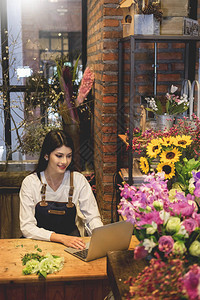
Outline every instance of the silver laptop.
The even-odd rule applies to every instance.
[[[122,250],[126,250],[128,249],[133,232],[133,224],[129,222],[121,221],[105,225],[101,227],[96,228],[92,231],[92,235],[90,241],[86,246],[86,249],[82,250],[75,249],[70,247],[65,248],[64,250],[69,253],[85,261],[89,261],[97,259],[106,256],[107,251]]]

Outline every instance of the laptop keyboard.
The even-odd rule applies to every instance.
[[[84,259],[86,259],[88,253],[88,249],[83,249],[85,250],[78,251],[75,253],[76,255]]]

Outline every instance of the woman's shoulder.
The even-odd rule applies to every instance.
[[[73,171],[74,176],[75,180],[77,179],[85,181],[83,180],[86,180],[85,176],[81,173],[77,171]]]
[[[31,185],[35,183],[37,184],[41,182],[40,181],[36,173],[34,173],[36,172],[32,173],[26,176],[23,181],[22,183],[25,184],[31,184]]]

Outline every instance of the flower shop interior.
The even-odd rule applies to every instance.
[[[200,129],[200,0],[194,0],[7,0],[1,0],[0,9],[1,27],[0,84],[0,238],[0,253],[9,253],[5,259],[2,255],[0,265],[0,300],[25,299],[112,299],[200,299]],[[75,149],[75,166],[88,180],[96,198],[102,221],[104,225],[123,221],[133,223],[133,234],[128,251],[111,251],[103,258],[87,262],[69,260],[68,269],[47,276],[46,282],[40,282],[36,275],[22,276],[21,256],[28,250],[34,252],[42,250],[38,240],[27,250],[19,225],[19,193],[22,180],[35,169],[44,137],[52,129],[62,129],[73,138]],[[57,246],[49,249],[57,255],[64,255]],[[12,266],[19,269],[18,278],[14,273]],[[75,263],[78,271],[74,272]]]

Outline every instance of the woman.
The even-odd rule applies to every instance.
[[[79,249],[85,249],[85,244],[81,238],[75,220],[77,213],[76,208],[80,207],[80,210],[84,217],[86,226],[90,232],[95,228],[103,225],[101,221],[96,201],[90,186],[85,177],[80,172],[72,172],[73,168],[73,143],[71,138],[65,135],[64,131],[60,130],[53,130],[48,133],[45,138],[42,147],[37,167],[34,173],[30,174],[23,180],[20,192],[20,227],[24,237],[47,241],[59,242],[67,246]],[[69,202],[67,204],[62,202]]]

